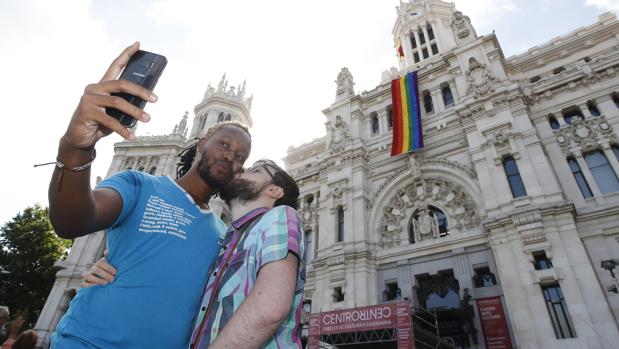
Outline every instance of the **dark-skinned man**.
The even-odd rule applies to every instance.
[[[90,164],[95,158],[95,143],[114,131],[129,141],[135,137],[116,120],[105,113],[106,106],[116,108],[143,122],[148,122],[151,116],[111,93],[126,92],[153,103],[158,99],[152,92],[128,81],[116,79],[133,54],[139,49],[139,42],[127,48],[116,58],[99,83],[87,86],[59,146],[57,161],[49,188],[50,219],[58,235],[65,238],[74,238],[106,229],[108,260],[121,270],[115,277],[115,283],[109,287],[93,287],[79,291],[52,336],[51,348],[182,348],[187,346],[194,319],[208,271],[219,250],[218,240],[227,227],[208,207],[210,197],[240,172],[251,148],[251,139],[246,127],[237,123],[221,123],[211,128],[198,140],[195,160],[189,170],[182,178],[156,177],[135,171],[125,171],[112,176],[99,184],[93,191],[90,186]]]

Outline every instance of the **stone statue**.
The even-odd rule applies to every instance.
[[[477,61],[474,57],[469,57],[469,68],[466,74],[468,87],[467,88],[467,94],[472,94],[475,98],[487,95],[493,91],[492,87],[493,83],[496,79],[488,68],[486,64],[482,64]]]
[[[222,77],[220,83],[219,81],[217,92],[225,92],[228,83],[226,79],[226,73],[224,73]]]
[[[330,148],[332,152],[337,152],[343,150],[345,144],[345,140],[349,137],[349,132],[348,125],[342,120],[341,116],[337,115],[334,122],[333,126],[329,125],[330,137]]]
[[[415,241],[421,241],[430,237],[435,239],[439,237],[438,221],[435,215],[431,215],[429,208],[423,208],[419,210],[419,214],[417,218],[413,220],[413,228],[415,232]]]
[[[461,41],[467,39],[471,39],[476,37],[475,31],[471,24],[468,16],[463,15],[460,11],[456,11],[454,14],[451,25],[451,27],[455,34],[457,39]]]
[[[337,86],[336,95],[336,100],[337,100],[354,95],[354,84],[352,75],[348,69],[344,66],[338,75],[336,82]]]
[[[413,153],[409,154],[409,168],[411,175],[412,178],[415,179],[421,177],[421,171],[419,157],[418,153]]]

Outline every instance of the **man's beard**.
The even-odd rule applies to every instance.
[[[219,191],[223,190],[223,188],[229,184],[233,174],[231,165],[226,163],[228,167],[228,172],[223,179],[215,177],[211,172],[212,168],[216,161],[212,164],[208,164],[208,158],[205,152],[204,154],[198,161],[197,169],[200,176],[210,187]]]
[[[231,206],[234,204],[245,204],[255,200],[259,197],[261,193],[270,183],[265,183],[259,186],[255,183],[242,178],[238,178],[232,181],[231,181],[221,189],[219,195],[227,204]]]

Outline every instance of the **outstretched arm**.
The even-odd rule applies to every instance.
[[[232,349],[243,348],[260,348],[275,332],[281,323],[290,313],[295,291],[299,262],[295,255],[288,253],[287,258],[267,263],[260,269],[253,289],[219,334],[210,347],[212,349],[228,348]]]
[[[92,190],[90,186],[90,169],[74,172],[70,170],[87,164],[94,159],[94,148],[97,141],[113,132],[117,133],[126,139],[132,139],[133,135],[117,120],[106,114],[105,107],[112,107],[120,110],[141,121],[149,121],[150,117],[140,109],[119,97],[110,95],[115,92],[126,92],[152,102],[156,101],[156,96],[146,89],[129,81],[116,79],[131,57],[140,48],[137,42],[124,50],[113,62],[99,83],[87,86],[73,115],[66,132],[60,140],[57,159],[65,168],[55,167],[51,180],[48,194],[50,206],[49,210],[50,220],[57,234],[64,238],[76,238],[109,227],[120,214],[122,207],[122,198],[112,189],[100,189]]]

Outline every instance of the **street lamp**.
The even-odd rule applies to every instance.
[[[615,260],[610,259],[610,260],[601,261],[601,267],[604,269],[609,271],[613,282],[613,285],[608,288],[607,291],[612,292],[616,294],[619,294],[619,283],[614,272],[615,267],[619,265],[619,263]]]

